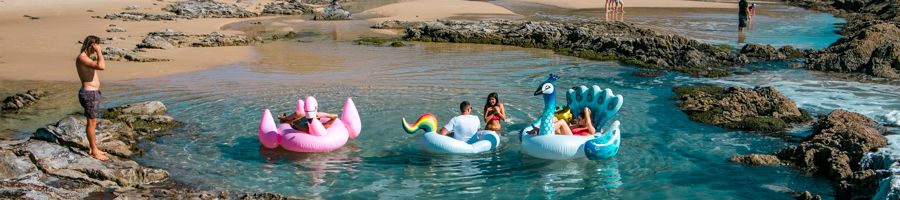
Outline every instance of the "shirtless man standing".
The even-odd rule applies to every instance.
[[[105,62],[101,51],[100,42],[100,38],[90,35],[85,38],[80,53],[75,62],[78,75],[82,83],[82,87],[79,91],[78,99],[81,105],[84,109],[84,114],[87,119],[86,132],[89,142],[91,156],[96,159],[104,161],[109,159],[104,151],[98,150],[95,133],[97,120],[100,110],[100,103],[101,97],[99,77],[96,70],[105,70]],[[96,54],[97,60],[95,61],[89,56]]]

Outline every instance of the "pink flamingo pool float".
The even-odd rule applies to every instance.
[[[323,124],[329,121],[323,118],[324,122],[314,117],[308,124],[308,132],[305,132],[293,129],[290,124],[283,123],[276,126],[274,119],[269,109],[265,109],[259,126],[258,134],[260,143],[267,148],[276,148],[280,146],[289,151],[302,152],[328,152],[342,147],[346,144],[348,140],[353,139],[359,136],[361,129],[361,122],[356,108],[352,100],[348,98],[345,103],[341,116],[332,123],[330,127],[325,128]],[[318,105],[316,99],[310,96],[303,100],[297,100],[297,112],[307,113],[307,116],[315,116],[318,110]]]

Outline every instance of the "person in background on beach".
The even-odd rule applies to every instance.
[[[607,13],[608,13],[612,11],[611,7],[612,8],[615,4],[614,1],[616,0],[606,0],[605,2],[605,6],[604,6],[606,14]]]
[[[497,93],[490,93],[487,98],[486,103],[484,109],[484,118],[486,125],[484,130],[489,130],[497,132],[501,131],[501,126],[500,122],[506,119],[505,109],[502,103],[500,103],[499,98]]]
[[[447,135],[452,132],[452,137],[460,141],[468,141],[477,132],[480,127],[480,122],[477,116],[471,114],[472,108],[471,104],[467,101],[462,101],[459,106],[461,114],[453,118],[443,127],[439,130],[439,134],[443,135]]]
[[[101,97],[99,77],[97,71],[105,69],[105,63],[101,49],[100,42],[100,38],[96,36],[91,35],[84,38],[80,52],[75,62],[76,69],[82,85],[79,91],[78,98],[80,104],[84,110],[84,115],[87,119],[86,129],[86,133],[89,143],[89,154],[96,159],[103,161],[109,160],[105,153],[97,148],[96,131],[97,119],[100,112],[100,105]],[[91,58],[92,54],[96,56],[96,60]]]
[[[756,14],[756,13],[758,6],[756,3],[751,3],[749,7],[749,17],[752,21],[752,16],[753,18]]]
[[[615,1],[615,5],[613,6],[614,10],[614,12],[619,12],[624,13],[624,0],[613,0]]]
[[[747,25],[749,11],[748,4],[749,3],[745,0],[740,0],[738,4],[739,4],[739,33],[743,33],[743,29],[748,26]]]

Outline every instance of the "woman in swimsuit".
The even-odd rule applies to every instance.
[[[591,112],[589,108],[584,108],[584,111],[579,114],[574,120],[571,127],[566,121],[553,118],[554,122],[555,134],[560,135],[590,136],[595,134],[596,130],[593,125],[590,116]],[[533,131],[528,134],[537,134],[539,129],[538,127],[535,127]]]
[[[505,109],[502,103],[499,102],[499,98],[497,93],[490,93],[487,98],[486,103],[484,109],[484,118],[486,125],[484,129],[498,132],[501,130],[501,126],[500,121],[505,120],[506,116]]]

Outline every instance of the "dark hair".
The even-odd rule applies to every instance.
[[[497,93],[495,92],[493,92],[489,94],[486,100],[485,106],[484,107],[484,111],[482,112],[486,112],[489,107],[495,106],[500,103],[500,101]],[[491,104],[490,99],[492,98],[496,99],[496,104],[492,105]]]
[[[471,105],[468,101],[464,101],[460,103],[460,112],[465,112],[466,108],[472,107],[471,106]]]
[[[90,35],[86,37],[82,43],[81,51],[79,52],[89,54],[95,53],[92,51],[94,51],[92,47],[93,44],[99,44],[100,42],[100,38],[96,36],[92,35]]]

